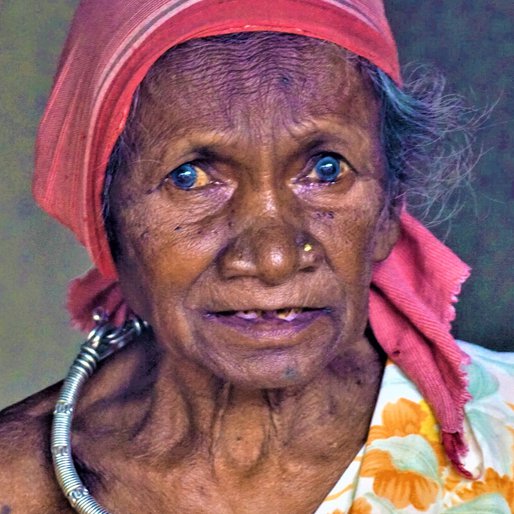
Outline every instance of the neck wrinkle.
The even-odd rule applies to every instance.
[[[356,453],[364,442],[380,383],[384,364],[369,345],[364,351],[346,352],[340,356],[317,377],[307,384],[284,389],[262,390],[249,390],[219,379],[192,362],[162,353],[152,390],[150,405],[134,440],[135,450],[143,457],[173,467],[192,455],[210,463],[214,476],[238,474],[248,475],[282,461],[296,463],[306,460],[316,462],[339,453]]]

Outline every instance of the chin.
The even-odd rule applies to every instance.
[[[257,349],[250,349],[233,354],[204,352],[196,358],[197,363],[212,374],[225,381],[246,389],[273,389],[302,386],[306,385],[322,373],[337,355],[338,340],[329,340],[324,345],[308,348],[296,347]]]

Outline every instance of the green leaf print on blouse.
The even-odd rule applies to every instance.
[[[487,369],[475,360],[468,368],[469,378],[469,390],[472,396],[466,407],[466,414],[486,460],[486,467],[488,462],[494,462],[497,470],[502,474],[510,473],[513,465],[511,448],[513,443],[513,437],[508,427],[514,425],[514,413],[499,395],[499,381]]]
[[[370,445],[370,449],[377,449],[386,451],[390,454],[393,465],[400,471],[410,471],[418,473],[436,482],[440,481],[438,470],[438,462],[431,446],[422,436],[416,435],[408,435],[404,437],[393,437],[383,440],[376,440]]]

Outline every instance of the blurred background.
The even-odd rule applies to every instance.
[[[68,232],[44,214],[33,204],[30,191],[34,139],[38,120],[43,110],[59,55],[77,0],[0,0],[0,207],[0,409],[63,378],[84,336],[69,329],[64,303],[68,280],[88,269],[88,258]],[[398,41],[402,63],[423,63],[433,65],[446,74],[449,90],[465,96],[473,106],[484,108],[495,104],[494,110],[479,132],[476,148],[483,155],[475,169],[472,191],[466,191],[464,207],[449,222],[432,229],[473,268],[473,275],[464,286],[453,333],[459,338],[502,351],[514,350],[514,177],[510,134],[514,111],[512,89],[514,61],[514,4],[512,0],[446,1],[386,0],[388,14]]]

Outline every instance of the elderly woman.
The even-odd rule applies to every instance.
[[[88,250],[97,268],[71,284],[69,306],[75,325],[92,330],[63,387],[53,387],[3,412],[0,423],[0,513],[315,513],[508,513],[514,508],[513,463],[513,357],[454,342],[449,332],[455,297],[469,269],[405,211],[405,194],[437,160],[444,108],[438,84],[423,90],[402,85],[395,47],[380,0],[167,1],[83,0],[78,8],[39,133],[34,193],[41,206],[69,227]]]

